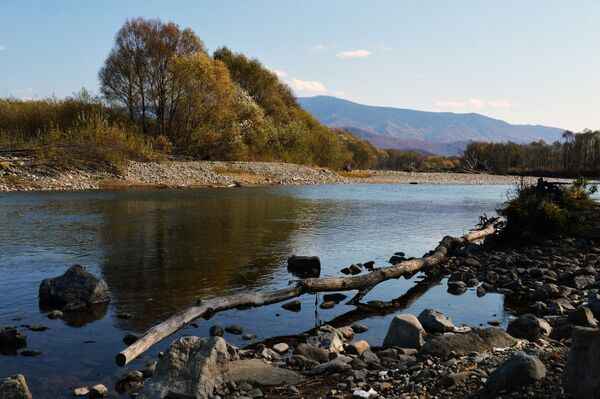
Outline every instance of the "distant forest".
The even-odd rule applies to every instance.
[[[381,150],[348,132],[326,127],[300,107],[290,88],[260,62],[223,47],[209,54],[200,38],[191,29],[153,19],[138,18],[126,21],[116,35],[114,44],[99,72],[100,96],[94,96],[84,89],[70,97],[27,101],[10,98],[0,100],[0,151],[28,150],[48,159],[58,167],[76,164],[92,167],[121,164],[126,160],[158,160],[173,156],[210,160],[276,161],[321,166],[336,169],[388,169],[410,171],[485,171],[499,173],[542,173],[600,175],[600,131],[565,132],[562,141],[551,144],[541,142],[523,145],[512,143],[470,143],[462,157],[442,157],[415,151]]]

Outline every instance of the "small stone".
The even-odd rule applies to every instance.
[[[486,323],[489,325],[494,326],[499,326],[501,323],[501,321],[497,319],[492,319],[494,320],[490,320]]]
[[[30,325],[26,325],[25,327],[31,331],[40,332],[47,330],[48,328],[47,326],[40,324],[32,324]]]
[[[97,384],[90,388],[89,393],[89,397],[92,398],[99,398],[106,397],[108,394],[108,389],[102,384]]]
[[[419,349],[423,346],[425,333],[424,329],[418,319],[413,314],[401,314],[392,319],[383,343],[383,347],[389,347],[396,346],[404,348],[412,348]]]
[[[256,335],[254,334],[247,333],[249,334],[244,334],[242,337],[243,340],[251,340],[256,338]]]
[[[117,313],[116,316],[117,318],[122,319],[132,319],[133,317],[134,316],[129,313],[124,312],[122,313]]]
[[[273,345],[273,350],[278,353],[281,354],[287,353],[289,349],[289,345],[285,343],[281,342],[283,343],[280,343]]]
[[[243,331],[243,327],[242,325],[238,323],[239,324],[234,324],[230,326],[225,328],[225,331],[231,334],[237,335],[241,335]]]
[[[446,316],[441,312],[434,309],[425,309],[419,314],[418,319],[422,326],[426,331],[433,332],[449,332],[454,330],[454,326],[450,318]]]
[[[323,309],[331,309],[335,307],[336,305],[337,304],[333,301],[329,301],[321,303],[320,308]]]
[[[301,302],[299,299],[295,299],[295,300],[290,301],[280,306],[284,309],[289,311],[298,312],[301,310]]]
[[[366,325],[359,323],[355,323],[351,325],[352,330],[356,333],[363,333],[369,330],[369,329]]]
[[[63,317],[63,312],[59,310],[53,310],[46,316],[50,319],[59,319]]]
[[[216,337],[214,336],[222,337],[224,334],[224,332],[223,328],[217,325],[212,325],[214,326],[210,327],[209,332],[210,336]]]
[[[89,393],[90,392],[88,388],[86,387],[81,387],[79,388],[75,388],[73,391],[74,396],[87,396]]]
[[[550,335],[552,329],[548,323],[544,319],[538,318],[532,314],[524,314],[509,323],[507,330],[509,334],[516,338],[522,338],[531,341],[536,341],[544,335],[546,336]]]
[[[323,297],[323,301],[325,302],[332,301],[336,303],[338,303],[346,299],[347,297],[346,295],[339,293],[335,293],[331,294],[324,294]]]
[[[460,295],[466,292],[467,288],[467,284],[461,281],[449,281],[448,284],[448,290],[447,288],[448,293],[455,295]]]
[[[345,340],[352,340],[353,337],[355,333],[351,326],[344,326],[337,329],[343,336]]]
[[[34,357],[39,356],[43,353],[41,351],[37,350],[25,350],[20,352],[20,355],[26,357]]]
[[[263,394],[261,390],[257,388],[254,388],[245,394],[251,398],[259,398],[263,397]]]
[[[597,327],[597,322],[590,308],[586,307],[580,307],[570,314],[569,314],[568,318],[569,322],[578,326],[587,327]]]
[[[354,342],[346,346],[345,351],[346,353],[359,356],[365,351],[370,349],[368,342],[364,340],[359,340],[361,341]]]

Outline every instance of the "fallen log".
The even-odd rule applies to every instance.
[[[268,292],[253,292],[236,294],[224,297],[214,298],[199,301],[196,305],[176,314],[165,321],[151,328],[139,339],[116,356],[116,362],[118,366],[124,366],[151,347],[177,331],[194,320],[201,317],[208,318],[219,312],[235,308],[257,307],[282,302],[309,293],[358,290],[358,293],[347,303],[355,305],[371,290],[380,283],[387,280],[400,278],[441,264],[448,256],[451,251],[467,243],[477,241],[495,233],[502,223],[496,219],[492,219],[482,225],[482,229],[473,231],[461,237],[455,237],[445,236],[431,254],[422,258],[407,260],[388,267],[381,268],[364,275],[347,277],[311,278],[293,281],[285,288]]]

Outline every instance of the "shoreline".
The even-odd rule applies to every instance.
[[[62,191],[118,189],[169,188],[195,188],[285,185],[349,184],[417,184],[440,185],[518,185],[522,181],[526,184],[533,184],[537,180],[537,176],[521,176],[448,172],[411,172],[380,170],[352,171],[359,177],[345,177],[329,169],[286,163],[260,162],[186,161],[146,162],[129,161],[121,173],[106,171],[92,171],[80,169],[66,170],[53,170],[46,165],[40,164],[30,157],[2,157],[0,161],[8,162],[10,168],[0,171],[0,192],[37,191]],[[553,177],[552,181],[570,183],[572,179]]]

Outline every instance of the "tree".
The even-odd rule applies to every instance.
[[[177,57],[206,53],[202,41],[189,29],[182,30],[174,23],[164,23],[156,19],[137,18],[126,22],[116,35],[115,44],[99,73],[101,91],[108,100],[126,109],[132,121],[139,121],[144,134],[150,133],[150,122],[153,126],[154,136],[164,135],[172,137],[171,125],[176,116],[183,89],[173,75],[172,67]]]

